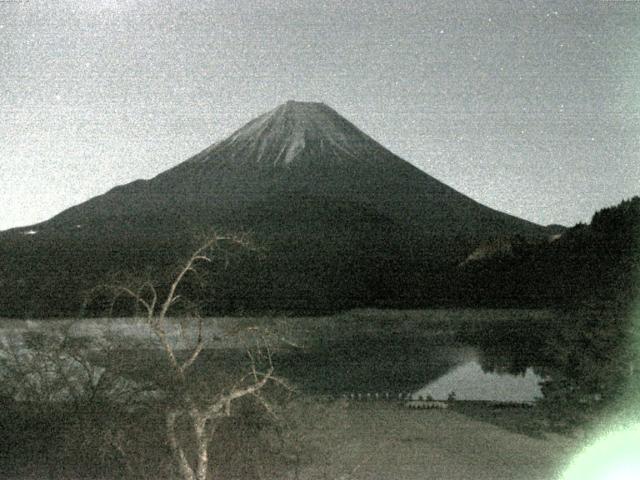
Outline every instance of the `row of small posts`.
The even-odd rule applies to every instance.
[[[426,396],[403,392],[395,394],[388,392],[346,392],[339,395],[335,395],[334,398],[340,398],[344,400],[359,401],[396,401],[403,402],[406,407],[413,408],[447,408],[448,405],[456,401],[456,397],[455,392],[451,392],[446,400],[435,400],[429,395]],[[483,403],[485,403],[493,408],[511,408],[516,407],[529,408],[534,406],[534,402],[528,401],[488,401]]]
[[[370,401],[379,400],[392,401],[396,400],[400,401],[417,400],[421,400],[429,401],[433,400],[431,396],[425,396],[427,397],[419,396],[413,397],[411,393],[401,392],[396,394],[388,392],[351,392],[347,393],[345,392],[340,395],[341,398],[346,400],[361,401]],[[453,401],[453,398],[448,399]]]

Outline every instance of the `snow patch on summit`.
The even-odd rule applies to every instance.
[[[282,149],[286,150],[284,158],[284,164],[288,165],[293,162],[293,161],[300,152],[303,151],[306,145],[304,131],[299,131],[294,133],[289,143],[284,145]],[[276,162],[280,159],[278,158]]]
[[[331,108],[321,103],[300,102],[290,101],[262,115],[234,133],[230,137],[209,150],[199,161],[206,161],[213,157],[223,158],[232,163],[246,163],[249,158],[251,163],[291,166],[306,149],[314,149],[316,154],[321,153],[323,158],[358,158],[362,156],[361,148],[372,147],[375,142],[360,131]]]

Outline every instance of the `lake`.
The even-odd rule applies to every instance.
[[[244,362],[243,348],[251,343],[248,326],[256,325],[276,339],[272,358],[279,374],[287,378],[305,392],[332,395],[369,394],[387,398],[403,397],[445,399],[453,392],[457,400],[479,400],[503,402],[530,402],[542,396],[539,384],[543,377],[538,372],[546,363],[541,353],[543,339],[553,321],[553,316],[547,311],[505,310],[446,310],[390,311],[366,310],[319,318],[283,318],[206,319],[205,335],[211,348],[204,352],[195,367],[203,377],[237,362]],[[74,321],[24,321],[12,320],[0,322],[0,337],[18,341],[27,332],[48,332],[54,329],[65,330],[72,336],[99,339],[98,345],[118,343],[117,353],[120,370],[142,379],[157,364],[157,347],[144,324],[135,319],[98,319]],[[187,319],[173,319],[167,331],[179,349],[194,343],[196,331]],[[107,364],[106,355],[96,354],[96,362]]]
[[[532,402],[542,396],[540,385],[544,377],[542,370],[550,364],[544,354],[544,343],[554,326],[554,316],[542,311],[489,311],[423,311],[421,319],[417,316],[401,319],[376,319],[363,324],[364,320],[347,321],[335,326],[338,331],[319,336],[304,350],[290,350],[277,356],[277,366],[285,376],[297,380],[305,390],[321,394],[340,395],[377,394],[381,398],[420,397],[446,400],[453,391],[457,400],[476,400],[502,402]]]

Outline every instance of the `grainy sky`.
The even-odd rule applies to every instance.
[[[640,1],[442,1],[406,2],[371,0],[223,1],[79,0],[0,0],[0,229],[35,223],[124,182],[154,176],[231,133],[250,119],[290,99],[325,102],[398,155],[442,181],[485,204],[542,224],[587,221],[595,210],[640,193]]]

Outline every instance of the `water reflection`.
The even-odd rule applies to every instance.
[[[446,400],[453,398],[457,400],[465,400],[503,402],[515,402],[519,403],[532,402],[542,397],[540,383],[543,379],[530,367],[526,368],[523,374],[498,373],[485,371],[477,361],[472,360],[454,368],[439,378],[431,382],[412,394],[412,399],[423,399]]]
[[[411,392],[431,380],[441,377],[453,367],[467,360],[470,356],[469,349],[463,346],[427,341],[423,338],[407,338],[403,336],[387,336],[363,335],[343,340],[324,342],[311,348],[276,354],[274,360],[281,374],[301,386],[304,391],[315,393],[332,394],[340,394],[358,392],[387,392],[394,395]]]
[[[544,342],[549,330],[548,320],[523,323],[505,321],[493,322],[485,320],[479,322],[461,322],[444,334],[441,325],[436,326],[426,321],[410,335],[400,331],[382,331],[324,340],[303,351],[288,352],[276,359],[281,373],[300,385],[306,391],[317,393],[338,394],[363,392],[380,393],[388,392],[395,398],[400,393],[445,400],[453,390],[458,400],[479,400],[509,402],[530,402],[542,396],[540,384],[543,379],[540,374],[546,366]]]

